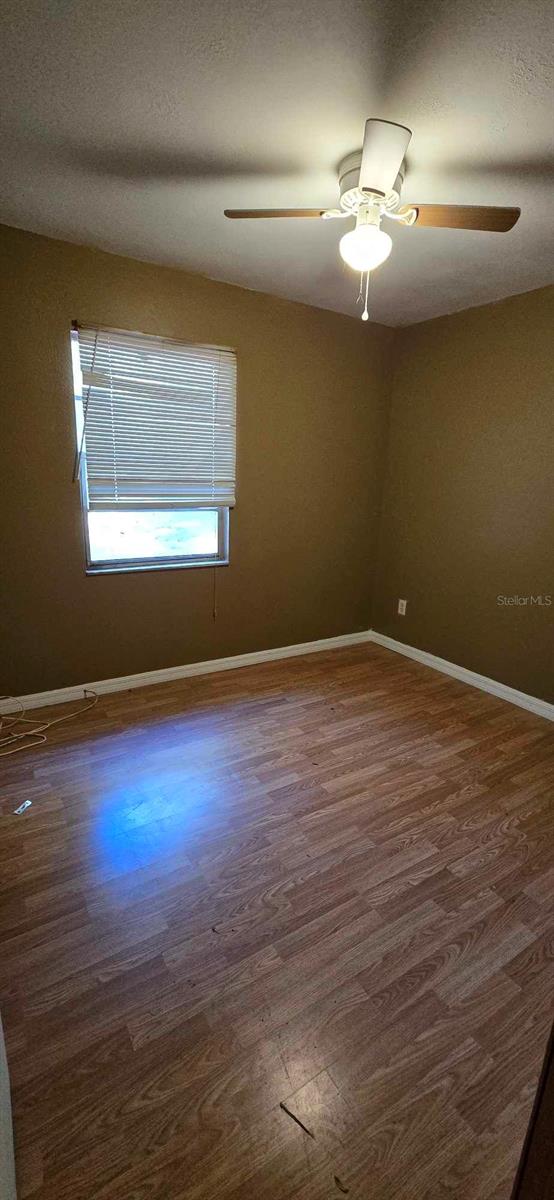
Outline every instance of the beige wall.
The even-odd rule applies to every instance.
[[[2,596],[0,607],[2,691],[24,693],[368,628],[387,400],[391,331],[337,315],[167,269],[5,228],[0,228],[1,294],[0,338],[4,361],[1,373],[2,432],[0,449]],[[217,570],[218,618],[212,621],[213,568],[85,577],[78,489],[71,481],[74,447],[69,331],[72,318],[176,338],[234,346],[238,355],[238,500],[231,518],[231,565]]]
[[[385,488],[379,538],[379,566],[372,613],[373,628],[546,700],[554,700],[554,288],[536,291],[395,332],[392,399]],[[552,606],[500,606],[497,596],[549,595],[553,597]],[[408,599],[406,618],[396,615],[398,597]]]

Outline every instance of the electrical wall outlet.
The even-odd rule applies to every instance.
[[[398,605],[397,610],[399,615],[406,616],[407,599],[398,599]]]

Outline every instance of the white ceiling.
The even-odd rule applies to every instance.
[[[371,317],[391,325],[406,324],[540,286],[553,278],[547,169],[552,158],[552,103],[547,62],[554,26],[549,0],[226,0],[33,0],[4,0],[0,16],[2,169],[0,216],[1,222],[144,259],[181,266],[222,280],[355,315],[358,279],[340,260],[336,243],[350,223],[308,221],[228,222],[223,207],[335,206],[338,199],[336,168],[342,156],[361,145],[365,118],[373,115],[409,125],[413,131],[403,200],[520,205],[523,216],[510,234],[388,228],[394,240],[392,255],[372,279]]]

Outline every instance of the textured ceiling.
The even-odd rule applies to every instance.
[[[552,151],[552,96],[547,62],[553,31],[552,5],[545,0],[239,0],[96,0],[92,5],[65,0],[4,0],[0,17],[2,170],[0,216],[1,222],[144,259],[181,266],[223,280],[355,315],[357,278],[340,260],[336,243],[351,223],[307,221],[231,222],[223,217],[223,207],[335,206],[338,199],[336,168],[342,156],[361,145],[365,117],[377,116],[409,125],[413,131],[403,200],[520,205],[523,215],[511,234],[405,229],[386,224],[394,242],[391,258],[372,277],[371,317],[391,325],[405,324],[540,286],[553,278],[548,183]]]

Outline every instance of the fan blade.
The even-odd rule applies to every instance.
[[[408,128],[394,123],[377,119],[367,119],[365,129],[359,181],[359,186],[362,191],[375,191],[385,196],[393,187],[412,135]]]
[[[319,218],[323,216],[325,209],[321,208],[317,209],[270,209],[248,210],[224,210],[224,215],[231,219],[270,218]]]
[[[413,225],[458,229],[501,232],[507,232],[516,224],[521,212],[519,208],[453,205],[416,204],[404,206],[398,210],[398,215],[409,214],[411,210],[417,213]]]

